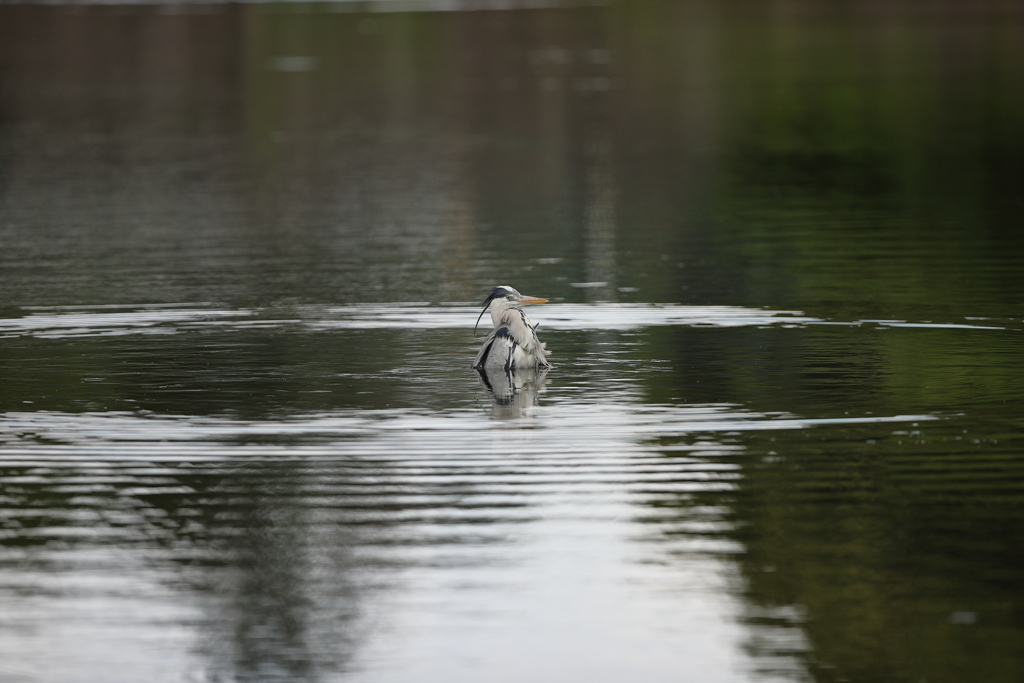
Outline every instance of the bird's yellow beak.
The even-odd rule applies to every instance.
[[[547,299],[523,295],[517,303],[524,304],[537,304],[546,303],[549,301]]]

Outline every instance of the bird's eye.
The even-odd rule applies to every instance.
[[[511,301],[512,300],[514,299],[514,296],[510,294],[506,296],[506,299]]]

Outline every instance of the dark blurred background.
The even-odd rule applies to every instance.
[[[630,2],[497,11],[430,11],[449,4],[383,2],[315,4],[0,5],[0,255],[6,304],[137,303],[217,300],[235,303],[474,300],[498,281],[562,300],[668,301],[804,308],[818,315],[920,318],[1002,314],[1023,304],[1024,206],[1024,10],[1013,2]]]

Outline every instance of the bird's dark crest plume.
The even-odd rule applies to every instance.
[[[478,329],[479,321],[487,310],[490,304],[495,298],[516,292],[505,286],[498,286],[493,289],[485,299],[482,305],[483,307],[474,326],[474,335]]]

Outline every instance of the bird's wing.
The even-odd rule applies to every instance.
[[[496,335],[497,329],[493,329],[490,333],[481,347],[473,363],[472,367],[477,368],[483,367],[491,350]]]
[[[518,361],[517,350],[521,346],[508,326],[502,325],[493,330],[484,343],[474,363],[474,367],[489,367],[499,366],[504,367],[506,371],[515,370]]]

